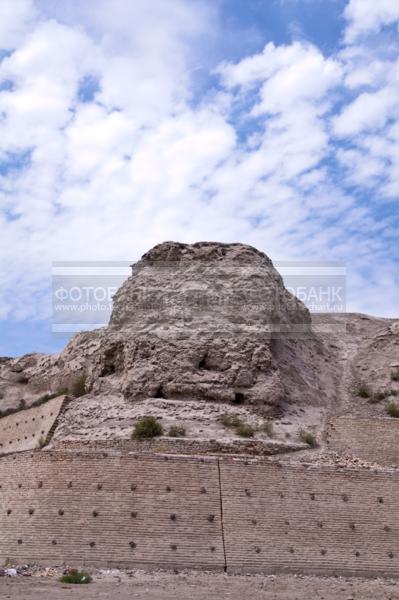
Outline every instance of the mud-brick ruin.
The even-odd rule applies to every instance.
[[[289,573],[399,576],[399,421],[395,416],[396,401],[399,408],[399,322],[354,314],[314,316],[287,290],[269,258],[252,247],[240,244],[200,243],[191,245],[167,242],[150,249],[133,267],[132,275],[115,295],[113,313],[108,327],[76,335],[61,354],[0,358],[0,562],[140,567],[198,568],[237,572]],[[152,416],[163,426],[163,434],[146,440],[132,437],[135,426],[144,416]]]

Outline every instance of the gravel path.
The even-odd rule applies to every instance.
[[[399,600],[399,581],[378,579],[372,580],[341,578],[327,578],[287,575],[277,576],[250,576],[187,572],[177,574],[165,572],[147,573],[140,571],[126,573],[110,571],[109,572],[94,574],[94,582],[88,585],[73,586],[60,583],[56,577],[21,577],[0,579],[0,600],[99,600],[103,599],[122,600],[140,599],[153,600],[241,600],[248,598],[255,600]]]

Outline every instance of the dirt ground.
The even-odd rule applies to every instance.
[[[59,582],[56,576],[50,577],[21,577],[0,579],[0,600],[98,600],[112,598],[112,600],[129,600],[133,599],[162,600],[243,600],[249,597],[253,600],[399,600],[399,581],[378,579],[369,580],[350,578],[328,578],[290,575],[271,576],[253,575],[233,575],[191,572],[172,573],[168,572],[147,573],[140,571],[133,571],[126,573],[115,571],[93,573],[93,583],[86,585],[66,585]]]

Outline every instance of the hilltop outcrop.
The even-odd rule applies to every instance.
[[[276,409],[284,398],[284,387],[272,350],[272,338],[281,335],[310,335],[310,315],[304,305],[285,289],[281,278],[268,257],[254,248],[240,244],[201,243],[191,245],[168,242],[151,249],[133,268],[132,275],[119,290],[114,299],[114,308],[109,326],[105,329],[76,335],[59,357],[32,356],[13,361],[11,372],[18,371],[19,375],[11,378],[13,383],[21,383],[28,389],[42,391],[70,385],[73,378],[84,372],[89,390],[95,393],[121,393],[131,402],[147,398],[192,399],[255,405],[263,413]]]
[[[394,321],[352,315],[330,316],[332,326],[327,332],[319,326],[324,316],[314,319],[315,331],[307,308],[285,288],[281,277],[265,254],[248,245],[205,242],[193,244],[166,242],[153,247],[132,268],[132,273],[115,295],[113,312],[108,327],[75,335],[61,353],[53,355],[31,354],[18,358],[0,360],[0,410],[23,407],[68,390],[74,397],[59,422],[53,440],[112,440],[129,438],[135,419],[142,414],[153,414],[168,424],[184,422],[191,440],[227,440],[233,433],[220,425],[219,416],[233,410],[256,428],[264,418],[275,418],[275,441],[291,449],[298,446],[297,432],[300,428],[311,429],[321,435],[327,417],[360,411],[366,415],[381,408],[366,403],[354,395],[354,387],[367,375],[377,382],[389,379],[389,366],[398,361],[398,336]],[[367,356],[374,357],[372,366]]]

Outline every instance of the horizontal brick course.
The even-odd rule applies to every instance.
[[[235,462],[225,462],[220,465],[223,497],[224,528],[227,564],[230,571],[294,572],[322,574],[363,575],[385,574],[398,576],[399,572],[399,475],[350,470],[338,471],[333,469],[293,467],[280,468],[275,465],[246,464]]]
[[[338,417],[331,420],[327,431],[329,446],[333,449],[339,452],[343,452],[371,463],[376,463],[385,466],[399,466],[399,419],[391,418],[368,418]]]
[[[33,560],[44,563],[72,562],[103,565],[158,565],[168,567],[179,566],[222,569],[224,564],[221,530],[219,486],[217,461],[208,459],[205,463],[195,460],[165,460],[161,457],[101,457],[41,452],[31,456],[21,455],[15,460],[9,457],[0,461],[0,478],[2,485],[0,492],[0,558],[12,557],[21,562]]]
[[[19,411],[18,412],[0,419],[0,455],[5,454],[30,450],[38,447],[41,439],[46,440],[59,414],[65,400],[65,396],[61,396],[46,402],[40,406]]]
[[[0,560],[10,559],[19,562],[60,563],[111,566],[223,569],[226,565],[228,571],[289,572],[350,575],[376,575],[399,576],[399,474],[327,467],[279,466],[275,462],[152,455],[108,455],[86,452],[51,452],[47,450],[4,457],[0,461]]]

